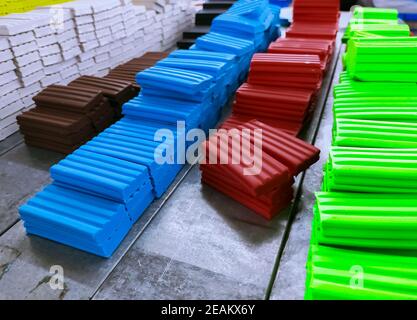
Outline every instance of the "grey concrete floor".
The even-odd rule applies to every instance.
[[[333,71],[339,58],[339,50],[334,58],[332,69],[326,77],[316,112],[309,127],[302,135],[305,140],[317,144],[322,150],[322,157],[319,163],[298,178],[295,187],[297,195],[295,202],[271,222],[267,222],[236,202],[200,183],[200,173],[197,166],[186,166],[164,196],[149,207],[110,259],[104,259],[34,236],[28,237],[18,217],[18,207],[49,182],[49,167],[64,157],[59,154],[26,146],[18,133],[0,143],[0,299],[266,299],[302,299],[304,291],[304,265],[309,243],[311,211],[314,191],[319,189],[321,180],[321,167],[327,156],[331,126],[331,102],[328,98],[333,78]],[[65,285],[63,289],[54,290],[49,286],[50,268],[55,265],[63,266]]]

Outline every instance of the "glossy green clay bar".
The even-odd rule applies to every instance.
[[[346,68],[350,77],[355,80],[361,81],[388,82],[417,82],[417,37],[399,38],[399,39],[387,37],[386,38],[364,39],[359,40],[355,39],[349,40],[347,54],[345,60]]]
[[[336,118],[333,130],[333,145],[336,146],[355,147],[376,148],[417,148],[417,122],[413,123],[382,121],[356,119]]]
[[[396,249],[417,249],[417,199],[415,195],[405,194],[364,194],[329,192],[317,192],[316,197],[316,204],[314,210],[315,241],[320,244],[367,248]]]
[[[391,300],[417,299],[417,261],[416,252],[407,252],[383,250],[366,250],[344,249],[312,244],[310,250],[307,265],[306,287],[305,298],[318,300],[339,299],[378,300],[376,299]]]
[[[366,193],[386,193],[417,194],[417,149],[389,149],[361,148],[341,147],[333,146],[330,151],[329,158],[325,166],[323,185],[323,191],[330,191],[363,192]]]

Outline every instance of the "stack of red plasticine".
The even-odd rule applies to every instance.
[[[230,129],[253,119],[257,119],[297,136],[314,113],[317,95],[321,87],[323,78],[329,66],[334,49],[339,17],[339,1],[333,0],[324,0],[320,2],[295,0],[294,5],[294,21],[292,26],[287,32],[287,38],[280,38],[271,44],[267,54],[257,54],[253,57],[247,83],[243,84],[237,92],[232,114],[222,126],[223,128]],[[305,14],[309,10],[314,19]],[[306,23],[310,27],[302,32]],[[316,34],[315,30],[322,30]],[[292,31],[297,29],[297,33]],[[323,33],[328,35],[323,37]]]
[[[317,161],[319,157],[320,150],[309,144],[281,130],[259,121],[254,120],[242,124],[230,130],[220,130],[206,141],[204,146],[205,154],[205,161],[200,166],[203,182],[234,199],[267,219],[271,219],[283,209],[289,205],[293,197],[292,185],[296,176]],[[250,157],[244,148],[245,142],[245,135],[248,143],[247,148],[252,156]],[[262,130],[258,137],[256,129]],[[254,148],[259,148],[257,152]]]
[[[267,54],[255,54],[252,60],[248,80],[238,90],[234,101],[232,115],[219,127],[229,131],[233,129],[242,129],[250,124],[253,129],[257,128],[263,131],[263,148],[269,145],[269,138],[273,138],[275,149],[264,149],[261,157],[265,166],[257,177],[249,177],[243,174],[244,165],[225,165],[205,164],[201,165],[202,181],[231,197],[269,220],[292,201],[292,188],[293,179],[299,172],[285,171],[286,164],[281,158],[300,151],[298,160],[309,165],[301,167],[305,170],[318,159],[319,150],[296,138],[314,113],[317,97],[334,51],[339,19],[339,0],[323,0],[318,2],[311,0],[294,0],[294,22],[286,33],[287,38],[281,38],[270,45]],[[220,137],[215,135],[206,142],[206,148]]]
[[[294,0],[293,7],[293,25],[287,30],[286,35],[287,38],[307,38],[316,39],[335,40],[338,29],[338,22],[340,15],[340,0]]]

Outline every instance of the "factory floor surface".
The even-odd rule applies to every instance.
[[[225,196],[200,183],[200,173],[197,166],[186,166],[180,173],[175,182],[163,197],[152,204],[134,226],[111,259],[104,259],[34,236],[27,236],[18,215],[18,207],[50,181],[48,171],[50,166],[64,157],[60,154],[26,146],[18,133],[0,143],[0,299],[302,299],[304,294],[305,264],[309,244],[314,192],[319,190],[322,177],[322,166],[326,159],[331,138],[332,118],[332,87],[336,82],[341,69],[340,54],[341,48],[339,35],[337,48],[330,69],[327,74],[314,117],[302,137],[322,149],[321,160],[297,178],[294,204],[269,222]],[[51,266],[62,265],[64,272],[64,288],[55,290],[50,287]]]

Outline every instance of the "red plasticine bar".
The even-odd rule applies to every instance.
[[[293,190],[291,185],[279,188],[267,194],[257,197],[253,197],[235,186],[239,186],[238,182],[234,181],[233,178],[222,172],[218,172],[210,170],[202,170],[202,182],[216,189],[220,192],[230,197],[236,201],[249,208],[260,215],[269,220],[271,219],[290,204],[293,197]]]
[[[297,54],[255,54],[252,60],[249,74],[248,83],[255,84],[278,87],[298,88],[309,89],[315,91],[321,87],[323,72],[321,65],[320,59],[318,55]]]
[[[248,129],[253,131],[256,129],[262,129],[263,149],[275,159],[276,159],[285,165],[289,169],[291,176],[296,176],[303,171],[319,160],[320,150],[317,148],[281,130],[268,125],[260,121],[254,120],[238,126],[237,130]]]
[[[245,83],[238,89],[233,107],[233,112],[232,119],[226,121],[222,126],[226,126],[231,120],[236,121],[240,118],[239,124],[249,121],[253,119],[257,119],[274,127],[282,129],[293,135],[297,135],[303,124],[309,117],[312,111],[313,101],[313,94],[311,90],[292,88],[270,87]]]
[[[260,120],[276,128],[278,128],[291,135],[297,136],[301,130],[303,124],[287,121],[275,121],[260,117],[250,116],[244,116],[238,115],[233,113],[229,118],[218,127],[220,128],[229,130],[238,126],[246,122],[256,119]]]
[[[293,7],[293,17],[295,22],[310,22],[314,24],[321,23],[337,23],[340,16],[339,9],[340,11],[340,1],[338,0],[294,0]]]
[[[334,41],[336,37],[338,28],[336,24],[321,24],[313,25],[309,23],[304,23],[298,22],[295,23],[287,30],[286,35],[287,38],[300,38],[319,39],[330,40]]]
[[[320,58],[322,71],[326,69],[333,52],[333,43],[331,40],[313,39],[284,38],[280,38],[269,46],[268,53],[281,54],[305,54],[318,55]]]

